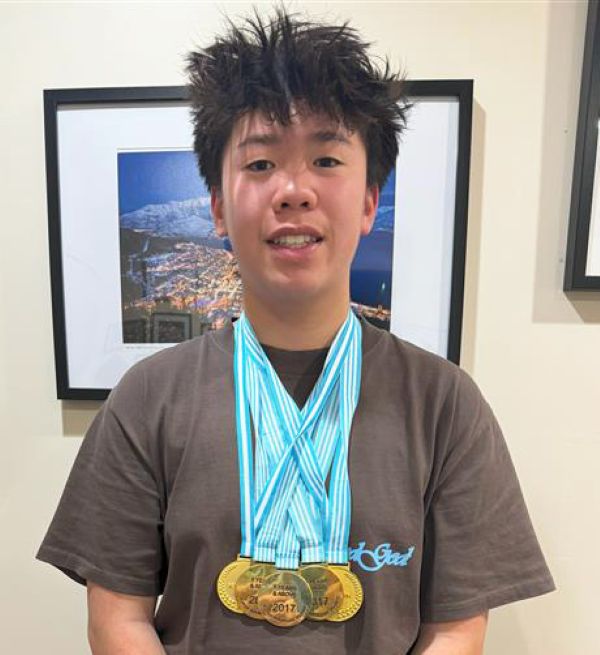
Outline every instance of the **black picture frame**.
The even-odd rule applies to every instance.
[[[188,102],[187,90],[185,86],[67,89],[49,89],[44,91],[44,107],[49,245],[57,398],[73,400],[105,400],[111,390],[109,386],[85,386],[73,383],[70,372],[65,299],[65,277],[63,257],[63,227],[61,219],[61,173],[59,163],[60,136],[57,117],[60,111],[89,106],[124,107],[134,106],[155,107],[183,106]],[[457,135],[453,205],[454,217],[451,249],[450,306],[447,318],[447,350],[444,354],[450,361],[460,363],[468,205],[473,93],[473,80],[427,80],[408,82],[406,91],[410,98],[436,99],[441,98],[450,99],[458,104]],[[131,334],[152,334],[154,326],[137,319],[124,328]],[[190,327],[186,324],[185,330],[189,333]]]
[[[459,365],[461,348],[467,234],[472,125],[473,92],[474,80],[456,80],[408,81],[406,85],[406,92],[409,97],[456,97],[459,107],[456,182],[454,236],[452,260],[450,311],[448,321],[449,336],[448,340],[447,359]]]
[[[590,260],[590,241],[594,233],[597,241],[600,236],[600,219],[593,221],[593,204],[595,192],[599,196],[596,202],[600,201],[600,176],[596,175],[598,140],[598,131],[600,115],[600,14],[598,0],[591,0],[588,4],[588,8],[583,61],[572,187],[563,291],[586,290],[600,290],[600,257],[596,248],[596,255]],[[590,273],[590,266],[596,273]]]

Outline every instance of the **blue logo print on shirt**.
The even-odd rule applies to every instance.
[[[370,572],[378,571],[384,566],[398,566],[403,567],[407,566],[414,553],[415,547],[411,546],[405,553],[394,552],[391,548],[391,544],[387,543],[381,544],[372,550],[365,549],[366,542],[361,541],[356,548],[350,548],[350,554],[349,558],[351,562],[355,562],[364,570]]]

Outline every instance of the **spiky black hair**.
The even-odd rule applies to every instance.
[[[348,21],[340,25],[328,25],[299,19],[279,6],[274,19],[263,22],[256,11],[239,28],[228,18],[229,31],[206,48],[190,52],[186,57],[194,134],[194,146],[200,172],[208,187],[220,189],[223,153],[236,121],[247,113],[257,111],[283,125],[290,124],[292,103],[301,104],[311,112],[322,113],[351,130],[358,130],[367,150],[367,185],[383,186],[395,163],[398,151],[398,137],[405,127],[409,105],[403,94],[403,80],[399,73],[391,73],[388,58],[383,71],[374,66],[367,53],[370,43],[363,42],[355,29],[348,26]]]

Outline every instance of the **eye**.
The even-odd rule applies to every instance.
[[[341,165],[342,162],[332,157],[322,157],[316,160],[316,162],[319,165],[318,163],[321,162],[320,167],[328,168],[332,168],[338,166],[336,165]]]
[[[269,168],[273,166],[273,164],[267,160],[257,160],[252,162],[245,167],[254,172],[260,172],[264,171],[269,170]]]

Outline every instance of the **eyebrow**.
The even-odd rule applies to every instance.
[[[283,142],[283,138],[276,134],[254,134],[247,137],[238,144],[237,148],[242,149],[254,144],[261,145],[276,145]],[[351,145],[350,140],[339,132],[331,130],[320,130],[309,135],[309,140],[314,142],[323,143],[334,141],[346,145]]]

